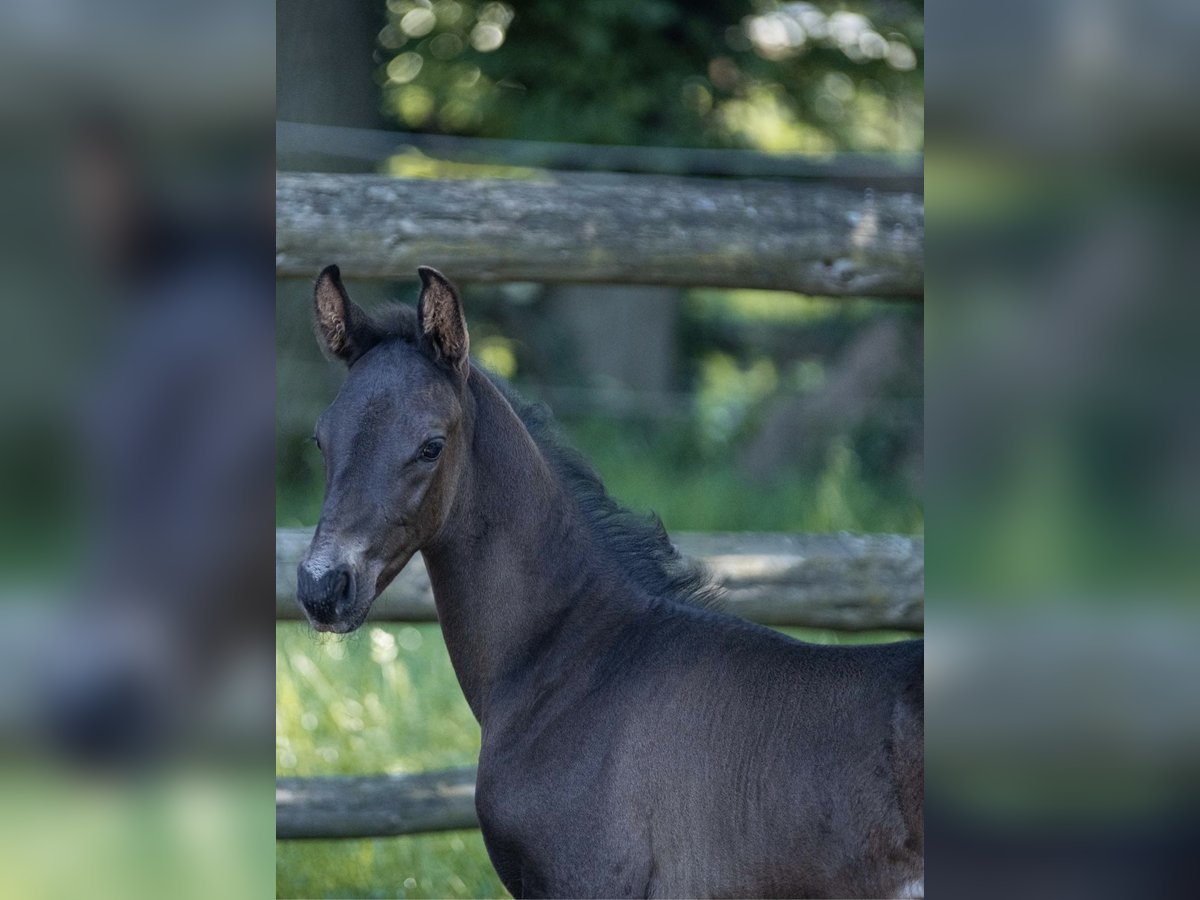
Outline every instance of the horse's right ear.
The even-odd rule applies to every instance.
[[[314,322],[318,343],[329,357],[341,360],[349,366],[379,340],[378,329],[368,315],[351,301],[341,281],[339,266],[331,265],[323,269],[317,279],[314,290]]]

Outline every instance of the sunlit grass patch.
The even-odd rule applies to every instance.
[[[471,898],[509,897],[490,864],[479,831],[467,831],[396,838],[361,840],[279,842],[276,857],[277,896],[313,898]]]
[[[438,625],[370,625],[349,638],[318,637],[301,623],[283,623],[276,628],[277,730],[276,765],[278,775],[318,775],[414,772],[476,764],[480,732],[456,681]],[[469,832],[364,840],[281,842],[277,844],[277,896],[285,897],[507,897],[495,875],[478,832]]]
[[[479,750],[479,729],[457,684],[438,625],[370,625],[349,638],[318,637],[300,622],[278,625],[276,659],[277,699],[276,765],[280,775],[354,774],[376,772],[406,772],[473,764]]]

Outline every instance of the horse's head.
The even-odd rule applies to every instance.
[[[403,317],[395,324],[375,321],[349,299],[334,265],[319,275],[314,296],[316,335],[326,353],[348,365],[348,377],[332,404],[319,416],[314,435],[325,461],[326,481],[325,498],[316,534],[298,570],[298,597],[313,627],[344,634],[361,626],[373,601],[418,550],[435,537],[445,524],[468,453],[469,433],[466,384],[469,374],[468,335],[461,303],[453,286],[435,269],[420,267],[422,286],[415,319]]]

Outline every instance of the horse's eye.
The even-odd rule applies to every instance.
[[[428,461],[434,461],[439,457],[444,447],[444,440],[439,438],[428,441],[423,447],[420,454],[422,459]]]

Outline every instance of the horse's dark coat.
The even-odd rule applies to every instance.
[[[317,281],[318,336],[327,350],[351,364],[346,384],[317,426],[327,465],[327,494],[317,534],[299,573],[300,600],[317,628],[345,632],[360,625],[373,599],[418,549],[426,560],[451,661],[483,733],[476,801],[485,842],[502,882],[517,897],[888,896],[923,877],[923,642],[860,647],[809,645],[710,608],[720,592],[676,554],[658,520],[646,522],[616,507],[586,462],[554,440],[547,418],[469,365],[465,322],[456,293],[439,274],[426,269],[419,312],[400,307],[378,323],[350,303],[333,268]]]

